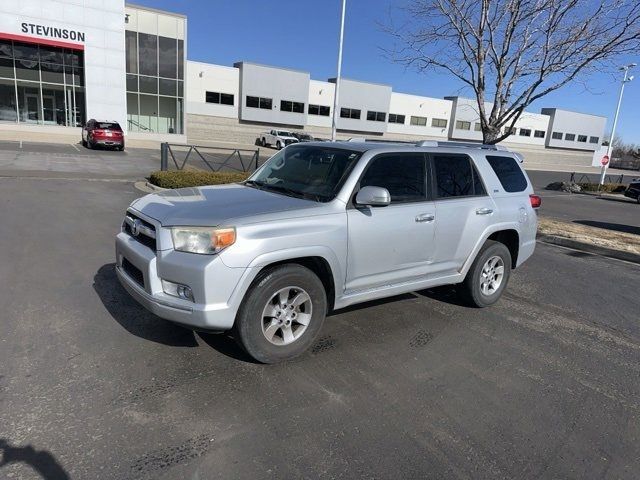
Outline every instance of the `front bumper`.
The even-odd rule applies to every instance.
[[[134,299],[148,310],[160,317],[189,327],[207,330],[227,330],[232,328],[243,293],[237,287],[248,269],[241,268],[229,268],[216,256],[195,255],[171,250],[154,252],[122,231],[116,237],[116,273],[121,284]],[[193,290],[195,303],[165,294],[162,289],[161,278],[177,283],[188,285]],[[129,274],[123,266],[124,259],[141,272],[141,277]]]

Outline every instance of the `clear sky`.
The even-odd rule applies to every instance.
[[[188,59],[216,64],[229,65],[242,60],[309,71],[312,79],[325,80],[336,75],[337,49],[341,0],[132,0],[133,3],[184,14],[188,16]],[[445,74],[424,74],[408,70],[385,57],[383,50],[392,47],[393,41],[379,26],[388,22],[389,14],[397,15],[396,8],[406,0],[347,0],[347,9],[343,58],[343,77],[388,84],[393,87],[394,91],[434,97],[457,94],[471,96],[470,92],[462,90],[460,84]],[[535,103],[529,110],[535,112],[544,107],[555,107],[609,117],[606,131],[610,131],[620,85],[620,76],[613,66],[611,74],[593,75],[586,80],[587,88],[582,84],[571,85],[552,93]],[[626,86],[617,132],[627,142],[640,144],[640,67],[636,67],[637,79]],[[640,51],[637,56],[626,59],[626,63],[635,62],[640,64]]]

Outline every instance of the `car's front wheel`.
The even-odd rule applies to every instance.
[[[266,147],[267,145],[267,143],[264,137],[263,139],[262,137],[261,141],[261,145],[262,147]]]
[[[280,141],[278,141],[276,145],[276,147],[279,151],[280,150],[282,149],[282,145]]]
[[[462,285],[462,294],[464,298],[470,305],[478,307],[487,307],[497,302],[501,296],[508,282],[510,276],[512,261],[509,249],[503,243],[487,240],[474,261]]]
[[[327,310],[326,294],[322,282],[311,270],[296,264],[289,264],[274,267],[266,270],[260,274],[246,295],[237,316],[234,328],[236,339],[251,357],[263,363],[275,363],[291,359],[301,354],[310,347],[321,329]]]

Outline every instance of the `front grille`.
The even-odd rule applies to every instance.
[[[138,284],[144,289],[144,277],[142,271],[136,267],[130,262],[125,258],[123,256],[122,263],[122,267],[126,274],[131,278]]]
[[[144,245],[150,249],[155,252],[157,249],[156,238],[148,235],[143,231],[139,231],[137,235],[134,235],[131,225],[126,220],[123,224],[123,228],[124,232],[140,243]],[[155,227],[150,223],[142,219],[131,212],[127,212],[126,215],[128,217],[133,221],[138,221],[141,225],[145,227],[151,231],[154,236],[155,234]]]
[[[293,143],[297,143],[297,141],[292,139],[286,139],[285,142],[285,146],[289,145]]]

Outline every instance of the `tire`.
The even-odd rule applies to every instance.
[[[260,144],[261,142],[261,146],[263,147],[266,147],[267,145],[265,138],[262,138]]]
[[[259,274],[246,294],[237,315],[234,327],[235,339],[250,356],[261,363],[271,364],[289,360],[305,352],[313,343],[321,329],[327,310],[327,298],[322,282],[311,270],[296,263],[269,268]],[[283,310],[278,300],[283,298],[281,292],[288,301]],[[305,301],[296,307],[288,308],[297,299]]]
[[[479,252],[463,282],[461,293],[464,300],[471,306],[482,308],[492,305],[499,300],[508,282],[511,271],[512,261],[510,253],[507,247],[502,243],[490,240],[487,240]],[[483,281],[483,270],[487,269],[496,281]]]
[[[94,149],[95,147],[95,146],[87,136],[87,145],[88,149]]]
[[[280,141],[279,140],[276,144],[276,146],[277,150],[281,150],[282,149],[282,145]]]
[[[81,142],[82,146],[86,148],[87,146],[87,142],[83,139],[81,139]]]
[[[640,194],[638,194],[638,196],[636,198],[637,204],[639,204],[640,206]]]

